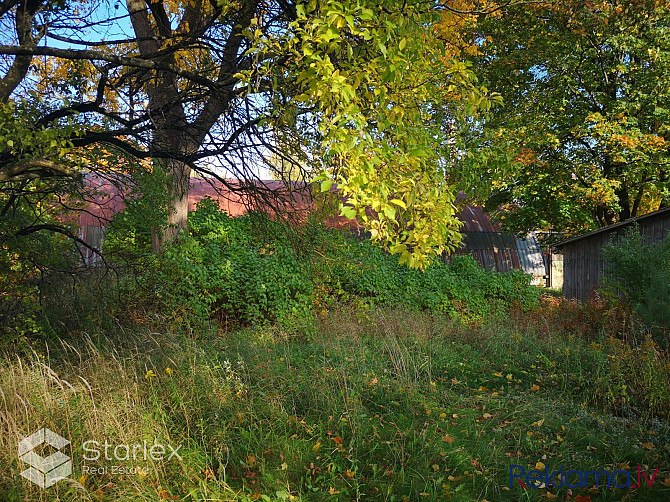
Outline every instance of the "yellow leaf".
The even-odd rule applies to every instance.
[[[535,469],[538,470],[544,470],[545,468],[545,464],[539,461],[535,464]]]
[[[317,442],[312,448],[313,451],[315,452],[319,451],[320,448],[322,443],[320,442],[322,441],[317,441]]]

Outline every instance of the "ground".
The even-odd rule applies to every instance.
[[[120,322],[114,334],[76,332],[44,353],[38,351],[5,357],[0,368],[0,499],[9,501],[38,500],[294,500],[479,501],[520,500],[670,500],[670,427],[663,413],[648,413],[607,400],[602,369],[613,363],[605,352],[605,339],[587,341],[501,319],[467,325],[440,316],[405,311],[344,308],[321,316],[314,332],[292,335],[270,325],[222,332],[213,325],[198,332],[154,316],[131,326]],[[15,455],[18,439],[46,426],[72,442],[63,451],[73,458],[73,474],[45,491],[17,475],[26,467]],[[620,472],[612,482],[637,485],[640,470],[640,487],[609,488],[595,485],[593,473],[581,487],[580,473],[573,473],[561,484],[560,473],[550,479],[556,486],[534,488],[522,472],[561,470]],[[167,453],[158,459],[144,458],[154,444]],[[176,448],[179,456],[165,458]]]

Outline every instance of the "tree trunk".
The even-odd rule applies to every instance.
[[[157,251],[187,230],[188,202],[191,168],[185,161],[189,156],[196,153],[208,132],[221,114],[225,113],[235,95],[234,89],[237,79],[234,75],[238,70],[240,51],[244,30],[251,25],[259,0],[247,0],[242,2],[231,30],[227,37],[217,78],[219,85],[214,92],[203,97],[203,105],[196,117],[187,118],[185,106],[189,106],[185,100],[175,72],[161,69],[154,72],[146,83],[149,108],[154,127],[152,146],[153,152],[160,152],[164,160],[154,160],[154,166],[165,171],[169,180],[167,189],[170,201],[166,228],[152,230],[152,248]],[[178,27],[175,31],[162,1],[156,0],[126,0],[131,22],[142,57],[175,66],[174,52],[170,50],[170,42],[177,33],[180,44],[186,44],[186,39],[191,36],[196,40],[202,30],[221,14],[221,7],[210,10],[199,1],[185,9]]]
[[[168,173],[168,184],[167,189],[170,201],[168,209],[167,225],[164,228],[152,228],[152,250],[156,252],[160,251],[165,245],[175,240],[182,234],[186,234],[187,230],[188,206],[188,194],[190,186],[190,175],[191,171],[190,167],[186,164],[177,160],[171,160],[158,168],[165,169]]]
[[[167,174],[168,180],[167,192],[170,200],[168,210],[167,225],[163,228],[152,228],[152,250],[157,253],[166,244],[175,240],[180,234],[187,231],[188,201],[191,168],[182,159],[196,150],[192,146],[194,142],[189,136],[189,126],[184,109],[180,100],[176,74],[166,71],[157,71],[146,86],[149,100],[149,107],[155,128],[152,144],[152,150],[169,154],[171,158],[160,160],[154,160],[154,168],[161,169]],[[162,48],[157,35],[168,36],[169,26],[152,26],[148,17],[147,3],[143,0],[126,0],[133,28],[137,37],[141,55],[145,57],[157,57]],[[170,53],[163,57],[169,64],[174,62],[174,56]]]

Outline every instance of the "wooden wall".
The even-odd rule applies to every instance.
[[[563,296],[580,300],[586,300],[601,283],[603,277],[606,273],[606,264],[603,257],[603,247],[612,239],[617,240],[633,222],[627,225],[618,225],[610,231],[606,231],[595,233],[565,244],[562,247],[564,265]],[[656,242],[664,238],[670,230],[670,211],[662,211],[660,212],[637,220],[640,233],[648,237],[650,242]]]

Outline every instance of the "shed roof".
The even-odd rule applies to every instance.
[[[605,227],[583,234],[568,239],[555,244],[551,247],[560,248],[568,244],[600,234],[610,232],[630,225],[634,223],[666,213],[670,211],[670,207],[666,207],[650,213],[628,219],[618,223]]]

